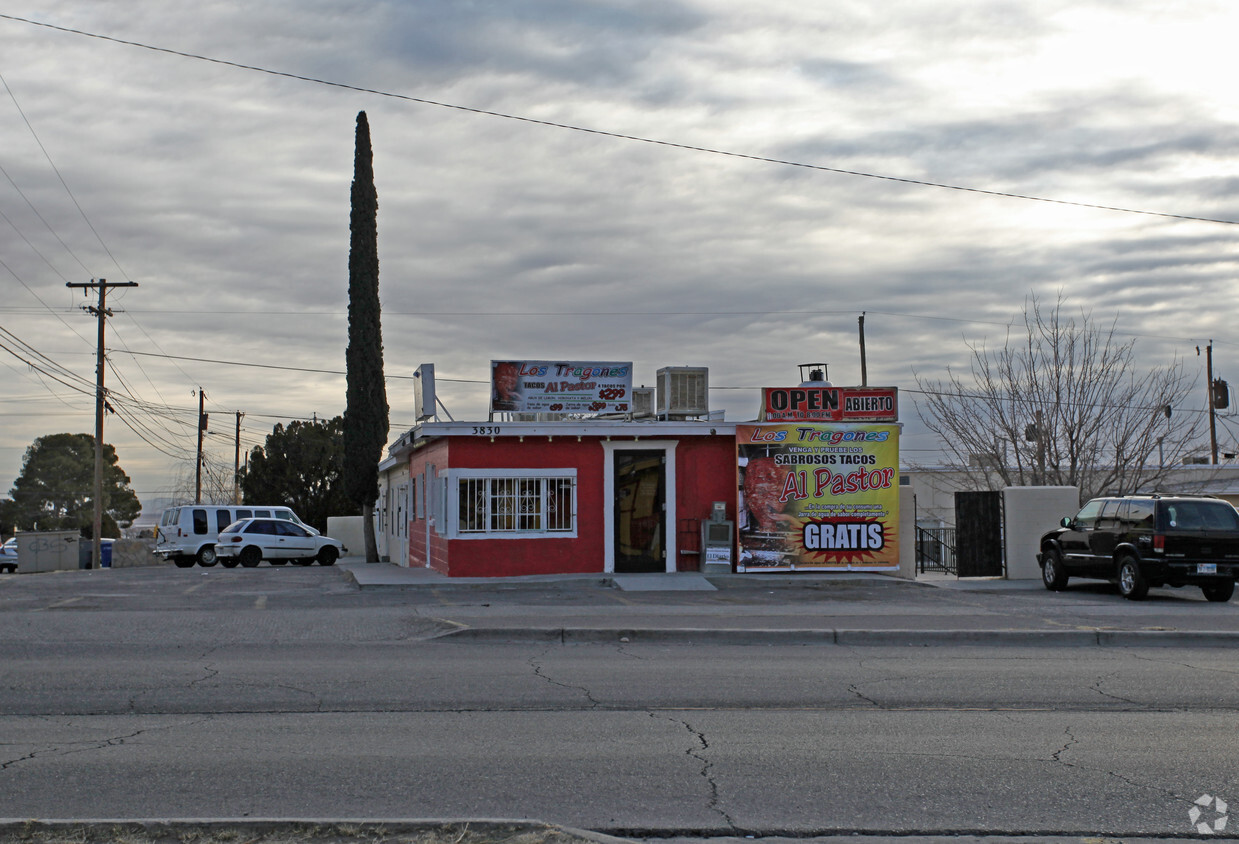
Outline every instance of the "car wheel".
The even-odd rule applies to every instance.
[[[222,566],[229,569],[237,567],[239,560],[235,557],[231,557],[219,558],[219,561]]]
[[[1202,586],[1202,591],[1206,599],[1211,602],[1229,602],[1233,595],[1235,586],[1234,581],[1227,581],[1227,582],[1210,585]]]
[[[317,557],[318,563],[323,566],[329,566],[334,565],[339,556],[338,549],[333,546],[325,546],[319,550]]]
[[[4,564],[0,566],[0,570],[10,574],[15,573],[17,568],[15,564]]]
[[[197,555],[197,563],[204,567],[209,567],[213,566],[217,563],[218,559],[215,549],[213,545],[202,546]]]
[[[1147,594],[1149,585],[1140,569],[1139,562],[1135,557],[1128,555],[1120,559],[1118,569],[1118,585],[1120,594],[1124,597],[1133,600],[1143,599]]]
[[[195,563],[195,558],[191,557],[177,557],[174,561],[177,568],[187,568],[192,567]]]
[[[1043,554],[1042,577],[1043,583],[1048,590],[1057,591],[1064,589],[1068,582],[1068,578],[1060,555],[1054,548],[1048,548]]]
[[[239,556],[240,564],[245,567],[257,567],[261,561],[262,555],[261,550],[255,546],[247,546],[241,552]]]

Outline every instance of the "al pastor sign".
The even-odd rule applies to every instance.
[[[491,411],[538,412],[573,414],[625,413],[631,408],[632,362],[491,361]]]
[[[784,388],[763,388],[764,422],[797,421],[836,422],[894,422],[898,420],[897,387],[856,387],[803,386]]]
[[[738,571],[833,570],[866,571],[897,569],[899,560],[899,490],[898,425],[825,424],[737,425],[738,483]]]

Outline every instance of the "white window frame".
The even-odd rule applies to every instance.
[[[577,539],[579,522],[577,487],[577,472],[575,468],[527,469],[452,469],[447,472],[446,495],[448,530],[446,534],[448,538],[465,540],[482,539]],[[571,502],[572,512],[570,529],[553,531],[544,529],[533,531],[509,530],[461,531],[459,507],[461,481],[480,480],[554,480],[571,479]]]

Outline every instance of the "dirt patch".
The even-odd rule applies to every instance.
[[[283,821],[220,822],[54,822],[31,821],[0,824],[0,844],[597,844],[607,838],[539,823],[479,822],[441,823],[361,823],[318,823]]]

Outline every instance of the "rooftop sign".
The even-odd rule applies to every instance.
[[[491,411],[576,414],[625,413],[631,408],[632,362],[491,361]]]
[[[898,420],[897,387],[839,387],[806,385],[798,387],[763,388],[763,422],[792,422],[803,421],[826,422],[893,422]]]

